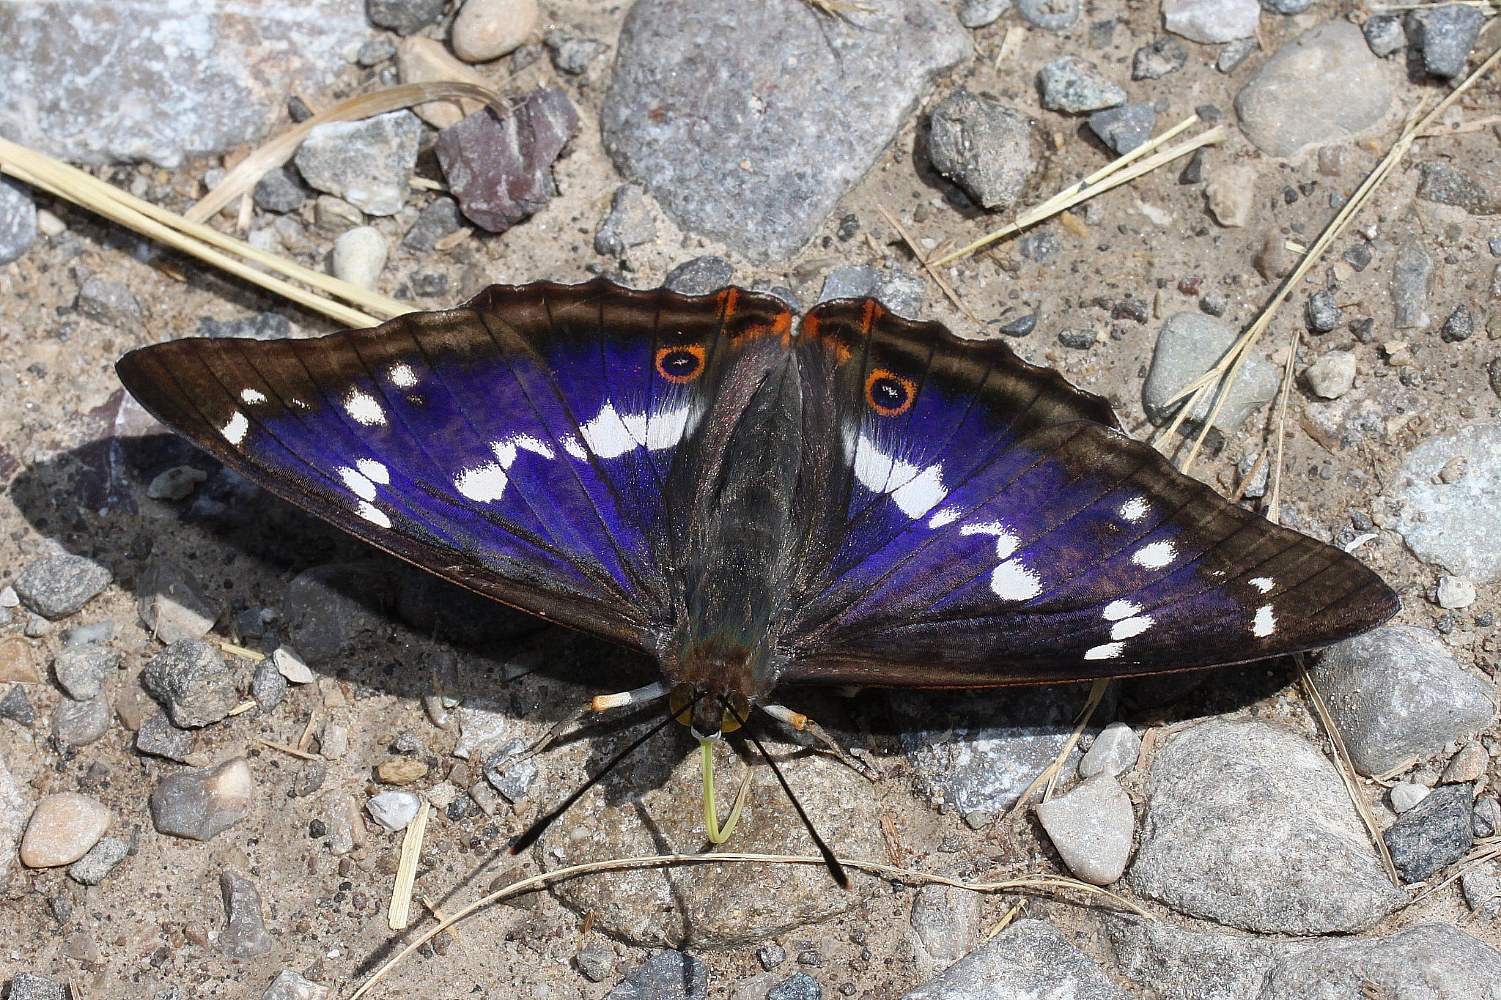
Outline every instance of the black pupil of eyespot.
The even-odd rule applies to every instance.
[[[905,386],[895,379],[882,377],[875,380],[871,387],[871,397],[875,405],[885,409],[898,409],[907,401],[907,391]]]
[[[683,350],[670,352],[664,355],[661,364],[663,371],[671,376],[682,377],[693,374],[699,366],[699,359],[690,351]]]

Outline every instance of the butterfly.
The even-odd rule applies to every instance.
[[[703,738],[733,727],[785,685],[960,687],[1046,683],[1163,672],[1251,661],[1327,645],[1381,624],[1399,608],[1396,593],[1353,556],[1231,504],[1123,432],[1108,403],[993,341],[962,340],[937,323],[901,319],[872,298],[825,301],[796,321],[781,299],[733,287],[698,297],[600,282],[493,286],[455,310],[409,314],[376,327],[305,340],[187,339],[139,348],[116,365],[123,384],[152,414],[230,467],[291,503],[423,569],[508,605],[642,651],[657,660],[674,706]]]

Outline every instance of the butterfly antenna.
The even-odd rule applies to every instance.
[[[569,809],[586,793],[629,756],[669,725],[684,709],[675,712],[669,709],[666,717],[616,755],[557,806],[541,817],[513,840],[509,848],[509,853],[515,855],[528,848],[539,839],[549,826]],[[702,695],[698,695],[685,707],[690,709]]]
[[[797,813],[818,849],[832,877],[841,888],[849,890],[850,882],[847,873],[825,841],[820,835],[774,759],[748,725],[748,720],[740,714],[727,698],[721,698],[722,705],[740,724],[743,731],[769,766]]]

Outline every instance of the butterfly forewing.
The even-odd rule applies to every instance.
[[[304,341],[187,340],[141,349],[120,360],[120,378],[143,405],[229,465],[272,491],[387,550],[480,592],[576,627],[650,650],[673,620],[683,517],[664,485],[680,465],[698,465],[696,442],[706,426],[736,419],[722,411],[736,396],[719,390],[742,368],[763,369],[781,353],[747,331],[790,321],[776,300],[740,294],[688,298],[663,291],[637,292],[600,284],[495,286],[459,310],[406,316],[377,328]]]
[[[1107,403],[1021,361],[1002,345],[962,342],[934,324],[918,326],[850,302],[815,310],[799,349],[811,399],[821,398],[828,419],[808,422],[807,479],[835,484],[809,533],[783,644],[791,663],[783,680],[828,683],[1000,684],[1151,672],[1250,660],[1322,645],[1369,628],[1396,610],[1396,596],[1358,560],[1227,503],[1203,485],[1176,472],[1160,455],[1116,431]]]

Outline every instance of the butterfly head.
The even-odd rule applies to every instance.
[[[704,687],[690,683],[679,683],[670,692],[670,708],[677,721],[690,727],[693,736],[698,739],[714,739],[739,728],[750,712],[750,701],[743,693],[728,691],[710,691]]]

